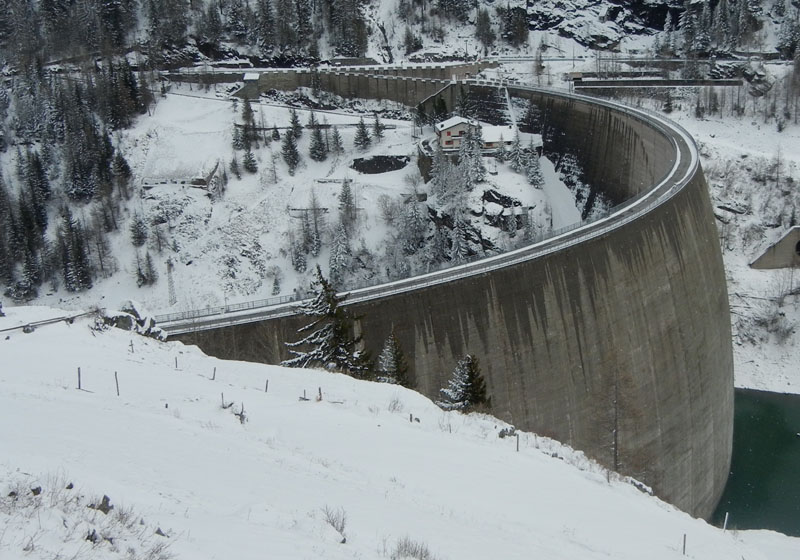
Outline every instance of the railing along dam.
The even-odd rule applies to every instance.
[[[376,353],[392,329],[407,355],[418,391],[435,398],[458,360],[470,352],[480,360],[495,415],[519,427],[563,440],[602,462],[649,484],[660,497],[701,518],[711,514],[723,490],[730,465],[733,422],[733,367],[730,323],[725,276],[708,192],[695,145],[687,133],[662,117],[605,101],[522,86],[509,86],[510,95],[529,99],[541,110],[546,150],[572,150],[584,167],[584,178],[619,204],[611,215],[519,250],[446,270],[351,292],[349,301],[368,349]],[[199,345],[205,352],[220,357],[274,363],[288,357],[283,342],[296,339],[296,330],[308,320],[295,315],[295,303],[163,324],[172,338]],[[479,81],[457,83],[439,93],[451,108],[459,88],[491,87]]]

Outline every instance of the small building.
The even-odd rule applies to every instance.
[[[794,226],[788,230],[784,236],[775,243],[770,246],[765,252],[750,264],[751,268],[758,269],[800,268],[800,226]]]
[[[456,150],[460,148],[462,138],[470,126],[481,130],[482,147],[483,151],[492,151],[497,149],[502,145],[509,147],[513,144],[515,137],[519,134],[522,146],[527,148],[531,146],[540,151],[542,147],[542,136],[537,134],[520,133],[515,125],[489,125],[472,119],[456,116],[450,118],[435,125],[435,129],[439,144],[444,151]]]
[[[465,134],[469,127],[481,127],[477,121],[458,116],[454,116],[436,124],[434,127],[438,138],[439,144],[443,149],[458,149],[461,144],[461,138]]]

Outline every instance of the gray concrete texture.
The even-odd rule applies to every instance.
[[[730,465],[733,422],[733,368],[729,312],[724,272],[706,183],[699,167],[687,186],[667,201],[624,226],[557,252],[489,273],[352,305],[367,347],[375,355],[392,329],[409,359],[412,376],[420,392],[436,399],[458,360],[469,352],[478,358],[492,399],[492,413],[516,426],[564,441],[603,463],[645,481],[661,498],[698,517],[710,516],[723,490]],[[617,201],[650,189],[671,167],[675,151],[665,135],[624,112],[587,102],[540,93],[510,92],[531,98],[541,108],[546,123],[555,133],[547,150],[567,146],[579,155],[587,176]],[[289,318],[176,336],[216,356],[274,363],[288,356],[283,342],[297,339],[296,331],[308,319]],[[453,99],[453,91],[441,93]]]
[[[794,226],[788,230],[784,236],[778,241],[772,245],[749,266],[756,269],[800,268],[800,226]]]

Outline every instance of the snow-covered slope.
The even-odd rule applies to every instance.
[[[0,556],[5,560],[40,558],[163,558],[165,552],[180,558],[399,558],[397,542],[423,544],[435,558],[639,558],[668,559],[681,557],[686,534],[686,556],[708,560],[796,558],[800,540],[769,532],[724,532],[693,518],[611,476],[579,454],[548,439],[522,433],[516,450],[516,438],[497,437],[504,424],[488,416],[445,413],[417,393],[391,385],[363,382],[338,374],[223,361],[205,357],[196,348],[142,338],[117,329],[95,330],[92,318],[43,326],[30,333],[6,328],[64,313],[54,309],[17,307],[0,320],[0,405],[4,426],[0,433]],[[114,508],[106,514],[86,506],[102,507],[105,494]]]

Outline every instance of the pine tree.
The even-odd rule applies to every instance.
[[[62,221],[57,234],[63,277],[66,289],[72,292],[83,291],[92,287],[92,270],[87,251],[84,232],[78,221],[74,219],[68,208],[64,207],[62,211]]]
[[[243,158],[243,166],[246,171],[253,174],[258,171],[258,167],[257,162],[253,153],[251,150],[247,150]]]
[[[386,340],[378,359],[376,381],[384,383],[397,384],[409,388],[411,387],[408,377],[408,365],[404,354],[395,335],[393,330],[390,335]]]
[[[478,407],[490,408],[491,404],[490,400],[487,396],[485,382],[481,373],[477,358],[469,354],[459,361],[454,370],[446,388],[441,389],[442,400],[435,403],[445,410],[457,410],[463,412],[469,412]]]
[[[331,150],[334,154],[338,155],[343,153],[344,149],[342,139],[337,126],[333,125],[333,129],[331,143]]]
[[[292,177],[300,163],[300,155],[298,151],[296,140],[293,131],[291,129],[285,133],[283,142],[282,143],[282,156],[288,167],[289,173]]]
[[[241,179],[241,173],[239,163],[235,153],[234,154],[230,162],[229,167],[231,172],[237,179]]]
[[[243,103],[242,110],[242,120],[245,125],[254,125],[254,115],[251,103],[249,98],[245,98]]]
[[[148,237],[148,227],[144,217],[137,213],[133,217],[131,221],[130,227],[131,241],[134,247],[140,247],[144,245]]]
[[[232,146],[234,150],[244,150],[245,146],[244,135],[241,127],[235,124],[234,123],[232,138]]]
[[[312,129],[310,147],[310,158],[315,161],[324,161],[327,157],[328,153],[326,145],[323,138],[321,129],[317,127]]]
[[[475,36],[483,45],[485,49],[490,48],[494,43],[496,36],[492,26],[490,16],[488,10],[484,8],[478,10],[475,25]]]
[[[519,133],[516,133],[514,140],[509,151],[509,162],[512,170],[518,173],[525,169],[526,159],[524,151],[521,144]]]
[[[280,140],[280,133],[277,128],[277,126],[273,126],[272,135],[272,141],[276,141]]]
[[[344,179],[342,185],[338,199],[340,220],[342,224],[348,232],[351,232],[356,219],[356,207],[349,179]]]
[[[303,249],[302,244],[298,243],[292,243],[291,248],[291,255],[292,265],[295,271],[302,274],[307,270],[307,261],[305,253]]]
[[[371,143],[371,139],[363,118],[361,117],[357,126],[356,132],[354,140],[354,146],[362,151],[367,149]]]
[[[337,370],[356,377],[368,377],[371,368],[367,354],[358,348],[362,338],[351,335],[353,318],[341,305],[347,296],[337,295],[334,285],[323,276],[318,264],[312,286],[314,297],[302,305],[300,310],[303,315],[313,318],[312,322],[298,330],[298,334],[304,334],[303,339],[285,344],[293,357],[283,361],[281,365],[291,367],[321,367],[331,370]],[[302,347],[307,350],[297,350]]]
[[[291,131],[297,141],[302,137],[303,129],[302,125],[300,123],[298,113],[293,107],[290,111],[290,123]]]
[[[451,241],[450,260],[455,264],[463,264],[468,260],[469,254],[469,245],[468,240],[467,225],[463,218],[457,218],[451,236]]]
[[[538,153],[536,152],[535,148],[532,148],[529,154],[527,165],[527,172],[526,172],[529,183],[535,188],[540,189],[544,187],[544,178],[541,170]]]
[[[257,0],[256,11],[256,18],[255,39],[262,52],[267,53],[273,48],[275,41],[275,22],[272,4],[270,0]]]
[[[380,142],[384,135],[383,131],[384,127],[380,120],[377,111],[374,115],[373,128],[372,126],[373,131],[373,135],[376,140],[376,142]]]
[[[349,236],[343,224],[341,222],[335,230],[331,246],[329,260],[329,272],[331,281],[337,284],[343,283],[344,277],[351,267],[352,259],[352,253],[349,242]]]

